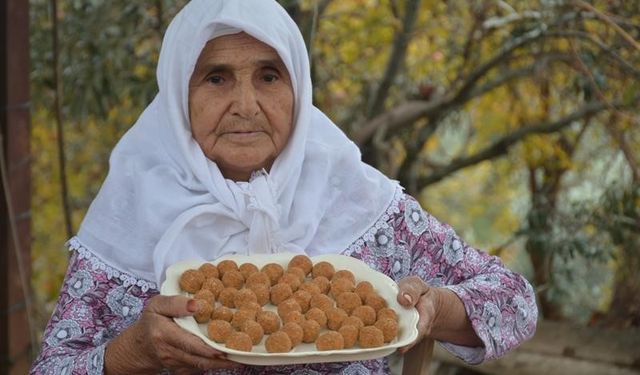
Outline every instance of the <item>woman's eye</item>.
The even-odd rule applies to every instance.
[[[265,74],[263,77],[264,81],[267,82],[274,82],[278,80],[278,76],[275,74]]]
[[[224,82],[224,78],[220,76],[216,75],[212,75],[214,76],[209,76],[207,79],[208,82],[214,84],[220,84]]]

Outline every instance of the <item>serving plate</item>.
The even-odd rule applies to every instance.
[[[336,271],[344,269],[352,272],[356,278],[356,282],[369,281],[374,287],[377,293],[383,297],[398,316],[398,335],[393,341],[377,348],[359,348],[358,346],[348,349],[324,351],[316,351],[315,343],[299,344],[288,353],[268,353],[264,346],[267,334],[258,345],[254,345],[251,352],[239,351],[227,348],[222,344],[217,343],[207,337],[207,324],[198,324],[192,316],[173,318],[178,325],[201,338],[205,342],[217,350],[227,353],[230,360],[251,365],[278,365],[327,362],[359,361],[383,357],[393,353],[396,349],[412,343],[417,337],[418,332],[416,327],[419,317],[416,308],[404,308],[396,300],[398,289],[397,284],[387,276],[372,269],[362,261],[348,256],[332,254],[315,256],[310,258],[314,264],[323,261],[327,261],[333,265]],[[184,271],[200,267],[205,262],[201,261],[183,261],[170,266],[166,272],[166,278],[161,287],[160,291],[163,296],[180,295],[191,296],[186,292],[182,291],[179,286],[179,278]],[[276,254],[235,255],[222,257],[211,263],[216,264],[223,260],[228,259],[234,260],[239,266],[243,263],[252,263],[259,268],[269,263],[278,263],[286,269],[291,258],[298,254],[284,253]],[[268,303],[263,309],[267,310],[276,311],[276,307]]]

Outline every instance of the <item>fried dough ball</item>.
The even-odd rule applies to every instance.
[[[301,308],[303,313],[307,311],[309,309],[310,305],[310,301],[312,296],[309,292],[303,290],[299,290],[295,292],[294,291],[292,298],[293,298],[297,301]]]
[[[256,315],[257,313],[262,311],[262,306],[255,302],[246,302],[241,306],[240,306],[239,310],[247,310],[254,311]]]
[[[256,296],[256,302],[262,306],[266,305],[270,299],[270,287],[266,284],[255,283],[250,284],[245,284],[246,288],[252,290]]]
[[[337,306],[343,309],[349,314],[351,314],[353,310],[357,307],[362,305],[362,302],[357,294],[353,292],[344,292],[336,297]]]
[[[393,340],[397,336],[398,330],[398,323],[394,320],[390,318],[383,318],[378,320],[374,325],[383,332],[384,342],[389,342]]]
[[[232,327],[237,330],[241,330],[243,325],[247,321],[251,321],[255,320],[256,316],[256,312],[252,310],[237,310],[233,315],[231,322]]]
[[[364,324],[360,318],[354,316],[350,316],[344,319],[341,327],[343,327],[347,325],[352,325],[358,328],[359,329],[365,326],[364,325]]]
[[[282,283],[284,284],[277,284],[271,287],[270,294],[270,299],[272,304],[277,306],[283,301],[291,297],[293,293],[290,285]]]
[[[306,275],[304,271],[300,268],[296,267],[289,267],[286,272],[287,273],[291,273],[295,275],[299,278],[300,282],[301,283],[305,281]]]
[[[237,288],[231,287],[226,287],[221,291],[218,297],[218,301],[224,306],[231,308],[235,308],[235,296],[238,292]]]
[[[255,293],[250,289],[246,288],[240,290],[235,294],[234,299],[234,304],[236,308],[241,308],[244,304],[251,303],[257,303],[257,297]],[[229,274],[228,272],[227,275]]]
[[[288,264],[288,268],[296,267],[302,270],[303,271],[305,276],[309,274],[312,270],[313,264],[311,260],[308,256],[300,254],[295,256],[290,260]]]
[[[213,293],[210,290],[206,289],[202,289],[195,293],[196,294],[192,297],[195,299],[200,299],[206,301],[213,306],[213,305],[215,301],[215,297]]]
[[[246,281],[249,277],[249,276],[255,273],[259,272],[259,270],[257,266],[251,263],[244,263],[240,265],[238,269],[239,271],[243,276]]]
[[[277,310],[279,316],[282,317],[286,316],[289,313],[293,311],[301,312],[302,310],[300,306],[296,300],[292,298],[290,298],[284,301],[283,301],[278,305]]]
[[[225,346],[230,349],[233,349],[241,351],[250,352],[252,349],[252,342],[251,337],[247,334],[243,332],[233,332],[228,337],[225,342]]]
[[[223,306],[216,306],[213,310],[212,315],[211,313],[211,318],[215,320],[223,320],[229,322],[232,320],[233,316],[233,311],[227,307]]]
[[[363,301],[364,301],[367,294],[370,293],[374,292],[374,290],[373,286],[370,282],[366,281],[362,281],[356,284],[355,291]]]
[[[346,278],[350,281],[355,285],[356,284],[356,280],[354,275],[351,271],[347,270],[339,270],[335,272],[333,276],[330,280],[332,281],[336,281],[338,279],[342,278]]]
[[[292,343],[292,348],[302,343],[304,333],[302,328],[299,323],[294,322],[290,322],[284,324],[281,330],[286,333],[289,337]]]
[[[217,319],[219,320],[213,320],[209,323],[207,327],[208,337],[218,343],[224,343],[229,336],[233,331],[231,324],[227,321]]]
[[[292,322],[297,323],[302,323],[305,319],[305,317],[301,312],[297,311],[291,311],[282,316],[282,320],[284,324],[285,324]]]
[[[229,271],[238,271],[238,266],[236,262],[232,260],[224,260],[220,262],[219,262],[217,266],[219,273],[219,277],[221,278]]]
[[[346,292],[353,292],[355,288],[355,284],[345,277],[335,279],[331,281],[330,288],[330,294],[335,298],[340,294]]]
[[[300,286],[298,290],[299,291],[303,291],[307,292],[312,295],[321,293],[321,289],[320,288],[317,284],[312,281],[304,281]]]
[[[197,269],[203,273],[206,279],[213,278],[219,278],[219,272],[217,268],[214,264],[210,263],[204,263]]]
[[[233,287],[237,289],[241,289],[245,283],[244,277],[239,271],[235,270],[228,270],[222,277],[222,282],[225,287]]]
[[[282,353],[291,351],[292,347],[292,343],[290,338],[288,334],[282,331],[277,331],[272,334],[267,338],[265,343],[265,347],[268,353]]]
[[[359,328],[353,325],[344,325],[337,331],[342,335],[344,342],[344,348],[347,349],[353,347],[356,343],[358,339]]]
[[[373,348],[382,346],[384,343],[384,336],[382,331],[378,328],[374,326],[366,326],[360,329],[358,338],[359,344],[363,348]]]
[[[312,274],[314,278],[316,278],[320,276],[322,276],[330,280],[333,276],[335,272],[335,269],[331,263],[325,261],[321,261],[313,265],[312,270]]]
[[[204,274],[200,270],[190,269],[182,273],[179,280],[179,284],[181,289],[189,293],[196,293],[201,288],[205,278]]]
[[[196,311],[194,315],[195,320],[199,323],[205,323],[209,321],[213,310],[213,305],[203,299],[196,299]]]
[[[283,276],[284,272],[284,270],[282,266],[276,263],[269,263],[262,267],[261,271],[265,273],[269,278],[272,286],[276,284],[281,277]]]
[[[216,278],[208,278],[210,279],[206,279],[202,285],[202,289],[206,289],[210,291],[214,294],[215,298],[218,298],[219,294],[224,288],[222,281]]]
[[[385,299],[376,293],[374,292],[366,295],[365,300],[363,301],[365,305],[371,306],[376,312],[381,309],[387,307],[387,303]]]
[[[283,276],[279,279],[278,283],[285,283],[289,285],[294,292],[297,291],[301,284],[301,282],[298,276],[298,275],[288,272],[283,274]]]
[[[318,276],[320,277],[316,277],[311,281],[314,283],[319,287],[320,293],[327,294],[329,291],[330,286],[330,282],[328,278],[324,276]]]
[[[246,285],[261,284],[266,285],[264,286],[270,287],[271,285],[270,279],[268,275],[266,273],[262,272],[258,272],[251,274],[246,280]]]
[[[305,315],[306,320],[314,320],[320,324],[321,328],[326,328],[327,322],[327,317],[324,311],[316,307],[312,308],[310,308]]]
[[[316,294],[311,297],[309,306],[312,308],[316,307],[324,311],[334,307],[334,302],[331,298],[326,295],[322,294]]]
[[[247,334],[251,338],[253,345],[258,345],[261,341],[264,335],[264,330],[260,324],[255,321],[251,320],[246,320],[242,326],[241,331]]]
[[[319,334],[321,328],[319,324],[314,320],[306,320],[299,324],[303,330],[303,343],[310,343],[315,342]]]
[[[263,311],[257,313],[256,317],[256,321],[261,325],[263,329],[265,334],[270,334],[280,329],[280,320],[277,314],[271,311]]]
[[[388,308],[381,308],[381,309],[377,311],[377,320],[382,320],[380,319],[388,318],[392,319],[397,322],[398,322],[398,317],[396,312],[392,309],[387,307]]]
[[[332,330],[337,330],[341,327],[343,322],[349,315],[342,309],[335,307],[326,311],[327,323],[328,328]]]
[[[365,326],[373,325],[376,321],[376,311],[370,306],[364,305],[356,307],[352,312],[352,315],[361,319]]]
[[[339,333],[335,331],[329,331],[321,334],[316,341],[316,346],[317,350],[321,351],[334,350],[339,350],[344,348],[344,340],[343,336]]]

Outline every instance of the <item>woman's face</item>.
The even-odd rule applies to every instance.
[[[189,84],[189,108],[192,134],[206,156],[217,164],[225,178],[243,182],[249,179],[251,172],[264,168],[268,170],[275,159],[286,145],[291,133],[294,103],[293,89],[288,71],[275,50],[245,33],[223,36],[209,41],[201,52]]]

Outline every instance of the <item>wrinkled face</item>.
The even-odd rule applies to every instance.
[[[225,178],[237,181],[247,181],[253,171],[263,168],[269,170],[273,162],[286,145],[292,130],[294,99],[292,85],[288,71],[275,50],[245,33],[223,36],[209,41],[201,52],[189,83],[189,109],[192,134],[206,156],[217,164]]]

